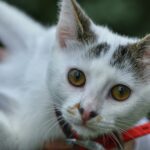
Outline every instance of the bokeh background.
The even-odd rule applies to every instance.
[[[135,36],[141,37],[145,35],[146,34],[150,33],[150,1],[148,0],[78,0],[78,1],[82,6],[91,18],[98,24],[105,25],[109,27],[114,31],[124,35]],[[58,8],[57,6],[58,0],[4,0],[18,7],[34,18],[36,20],[47,26],[48,25],[57,24]]]

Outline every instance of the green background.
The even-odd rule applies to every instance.
[[[135,36],[136,36],[140,37],[145,35],[146,34],[150,33],[150,1],[148,0],[78,0],[78,1],[92,19],[98,24],[100,24],[105,25],[109,27],[114,31],[124,35]],[[26,12],[26,13],[30,15],[40,22],[46,25],[46,26],[58,23],[57,22],[58,8],[57,6],[58,0],[4,0],[15,5]]]

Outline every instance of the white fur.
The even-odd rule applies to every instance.
[[[91,24],[91,30],[97,34],[97,42],[92,44],[83,45],[76,40],[76,23],[75,21],[71,3],[69,0],[62,0],[62,10],[60,16],[59,22],[57,27],[45,28],[38,24],[16,9],[0,1],[0,39],[6,46],[10,50],[8,58],[0,66],[0,93],[3,97],[0,100],[10,105],[9,109],[0,109],[0,131],[3,131],[0,135],[0,148],[4,150],[14,149],[17,150],[33,150],[41,147],[44,141],[57,139],[58,138],[65,138],[59,126],[54,113],[54,103],[62,112],[64,117],[73,127],[79,133],[85,138],[94,137],[98,134],[109,132],[118,127],[126,128],[135,123],[147,113],[150,103],[148,99],[141,99],[144,95],[140,91],[144,88],[144,83],[137,82],[132,73],[122,69],[122,71],[110,66],[109,63],[114,52],[119,45],[124,45],[134,43],[138,40],[137,39],[133,39],[115,34],[107,28]],[[96,119],[90,120],[88,125],[92,130],[83,126],[82,125],[81,117],[77,109],[75,112],[76,116],[73,116],[67,112],[67,109],[80,101],[81,105],[92,111],[93,109],[97,110],[102,117],[101,121],[97,123]],[[127,85],[133,89],[134,91],[129,100],[121,103],[114,101],[111,97],[107,98],[108,92],[112,86],[119,83],[122,83]],[[86,86],[83,88],[76,88],[71,86],[67,80],[67,73],[70,68],[79,68],[85,73],[87,80]],[[111,46],[109,51],[103,58],[90,60],[85,56],[85,52],[95,44],[106,42]],[[71,19],[72,20],[71,24],[71,28],[65,36],[61,36],[62,32],[66,32],[66,24],[68,28]],[[123,122],[126,120],[120,120],[126,117],[128,124],[116,124],[116,118]],[[62,41],[65,42],[66,46],[62,46]],[[5,95],[7,101],[3,100]],[[137,114],[133,113],[138,109]],[[1,141],[6,138],[8,140]]]

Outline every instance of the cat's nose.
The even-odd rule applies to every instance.
[[[79,111],[81,115],[82,120],[84,124],[91,119],[97,116],[98,115],[96,111],[90,111],[86,110],[83,108],[79,108]]]

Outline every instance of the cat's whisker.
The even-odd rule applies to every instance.
[[[128,130],[121,128],[117,126],[116,128],[115,126],[116,130],[116,131],[125,132]],[[134,137],[130,134],[127,134],[131,137]]]
[[[42,125],[47,124],[50,126],[52,123],[53,125],[53,121],[56,122],[57,121],[56,118],[52,118],[50,119],[49,119],[46,121],[42,123]]]
[[[110,137],[114,144],[115,142],[116,144],[116,140],[113,138],[112,133],[114,132],[110,132]],[[106,136],[107,136],[107,135],[106,134]]]
[[[124,131],[126,131],[126,130],[119,127],[116,127]],[[135,132],[140,133],[140,131],[138,130],[134,130]]]
[[[120,124],[119,123],[123,125],[127,125],[125,126],[130,127],[132,123],[132,126],[134,121],[135,123],[135,120],[131,119],[123,120],[117,119],[116,122],[116,124]],[[127,123],[127,121],[128,121],[128,122]]]
[[[104,126],[105,127],[113,129],[115,128],[113,124],[105,122],[101,122],[101,123],[97,125],[96,123],[97,128],[98,127]]]
[[[122,132],[126,132],[126,129],[121,128],[117,126],[117,129],[121,131]],[[130,136],[131,138],[135,138],[130,134],[128,132],[128,136]],[[140,131],[135,129],[134,132],[135,132],[139,133]],[[124,125],[124,121],[123,123],[119,123],[122,125]],[[128,128],[128,127],[129,126],[125,127]]]
[[[112,132],[109,131],[115,131],[126,132],[126,129],[118,128],[120,127],[114,127],[113,124],[111,128],[110,125],[111,123],[106,122],[105,124],[103,121],[103,125],[105,126],[100,126],[100,129],[108,130],[111,134]],[[113,141],[114,139],[115,138],[115,139],[118,144],[119,141],[113,136],[114,138],[112,138]],[[134,137],[130,134],[127,135],[130,136],[131,138]],[[107,126],[109,123],[109,127]],[[96,127],[98,127],[97,124]],[[102,125],[102,124],[101,123],[101,125]],[[135,132],[136,132],[136,131],[135,130]]]
[[[125,132],[127,131],[120,128],[118,128],[116,129],[120,131],[118,132]],[[129,137],[134,139],[133,135],[128,133],[127,135],[129,136]]]
[[[49,132],[58,124],[60,123],[57,121],[52,124],[54,125],[50,125],[52,126],[48,129],[47,133],[51,133]],[[60,120],[61,122],[61,117],[59,118],[58,116],[58,119],[60,119],[59,122]]]
[[[123,146],[118,139],[114,133],[112,132],[111,134],[114,139],[118,144],[120,150],[124,150],[124,147]]]
[[[53,101],[52,106],[55,108],[62,108],[62,105],[54,102]]]
[[[95,124],[93,124],[89,126],[90,128],[97,129],[101,130],[102,129],[106,131],[107,133],[114,130],[115,129],[114,126],[109,125],[108,127],[108,124],[103,124],[99,125]]]
[[[53,127],[53,125],[58,121],[54,120],[49,120],[45,122],[40,125],[40,128],[43,129],[47,129],[47,130],[52,127]]]

